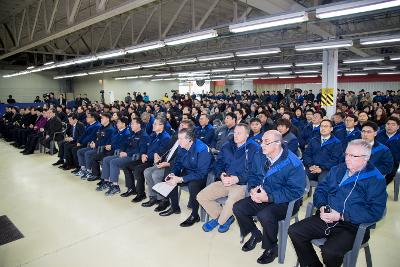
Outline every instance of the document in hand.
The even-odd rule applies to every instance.
[[[153,191],[154,190],[165,197],[167,197],[170,193],[176,186],[177,185],[172,186],[165,182],[160,182],[152,187]]]

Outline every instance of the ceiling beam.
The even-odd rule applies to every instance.
[[[155,0],[134,0],[132,1],[128,1],[122,4],[103,13],[95,15],[83,21],[70,26],[53,34],[51,34],[43,38],[25,45],[21,47],[17,48],[12,51],[7,53],[0,56],[0,61],[6,58],[24,51],[46,43],[53,40],[67,35],[82,29],[100,22],[111,18],[142,6],[157,1]]]

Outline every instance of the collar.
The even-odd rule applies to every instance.
[[[267,157],[271,164],[271,167],[282,155],[284,150],[282,147],[281,150],[279,154],[273,159],[267,156]]]
[[[354,127],[350,129],[346,128],[346,131],[353,132],[354,131]]]
[[[331,137],[331,135],[328,136],[324,138],[322,135],[321,138],[321,143],[323,139],[326,141],[330,139]]]

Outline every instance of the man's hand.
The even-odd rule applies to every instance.
[[[221,180],[223,184],[223,185],[227,187],[238,183],[239,182],[239,178],[236,176],[227,176],[221,175]],[[224,173],[223,173],[223,174],[227,175]]]
[[[120,152],[119,157],[122,158],[127,157],[127,153],[125,152]]]
[[[32,128],[30,129],[34,128],[34,125],[30,124],[29,127],[30,128]]]
[[[108,152],[109,151],[111,150],[111,145],[106,145],[105,148]]]
[[[40,128],[39,130],[40,132],[44,132],[44,128]]]
[[[145,154],[142,154],[141,158],[142,162],[143,163],[147,162],[148,158],[149,157]]]
[[[258,187],[252,189],[250,193],[251,198],[254,202],[259,203],[268,202],[268,196],[264,189],[263,190],[262,186],[258,186]]]
[[[162,169],[160,168],[165,168],[170,167],[170,163],[168,162],[162,162],[158,164],[157,163],[157,168]]]
[[[154,162],[157,163],[161,161],[161,157],[157,154],[159,153],[154,153]]]
[[[165,179],[166,183],[173,186],[177,185],[177,184],[182,182],[182,178],[177,176],[173,174],[169,174]]]
[[[92,148],[92,149],[96,147],[94,146],[96,146],[94,142],[92,141],[90,144],[90,148]]]
[[[324,222],[329,223],[333,223],[338,221],[342,218],[341,217],[340,213],[332,209],[330,213],[325,213],[324,210],[325,206],[324,206],[320,208],[320,217]]]
[[[46,140],[47,139],[51,137],[48,135],[45,136]]]
[[[75,144],[79,147],[82,145],[79,143]]]

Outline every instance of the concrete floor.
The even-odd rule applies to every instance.
[[[190,214],[186,207],[187,193],[183,193],[182,205],[183,214],[162,218],[150,208],[144,208],[118,196],[105,197],[103,193],[95,192],[95,182],[82,181],[68,172],[60,170],[50,165],[57,160],[55,156],[40,154],[24,156],[18,150],[0,140],[0,215],[6,214],[26,237],[0,247],[0,267],[26,266],[33,267],[56,267],[121,266],[168,267],[189,266],[193,267],[260,266],[255,262],[262,252],[260,246],[248,253],[242,252],[239,242],[239,232],[236,224],[226,234],[221,234],[216,231],[209,233],[203,233],[200,223],[185,229],[178,226]],[[400,238],[400,202],[393,202],[393,184],[389,188],[388,212],[386,217],[373,232],[370,244],[374,266],[383,267],[400,266],[399,242]],[[294,251],[289,240],[284,266],[294,266],[296,259]],[[359,255],[358,266],[365,266],[364,252]],[[304,204],[300,213],[300,218],[304,217]],[[269,266],[282,266],[276,261]]]

